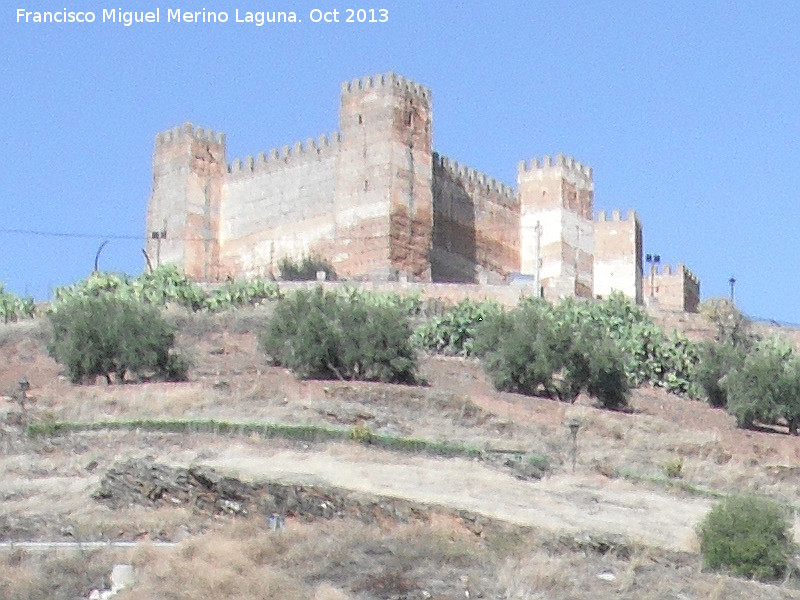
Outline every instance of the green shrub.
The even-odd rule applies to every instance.
[[[422,300],[419,293],[400,294],[391,292],[383,292],[366,290],[355,287],[345,287],[338,292],[341,297],[348,301],[360,302],[369,305],[379,307],[385,307],[397,309],[409,316],[418,315],[422,308]]]
[[[776,340],[770,340],[760,343],[746,356],[741,367],[730,372],[723,381],[722,385],[727,395],[727,411],[735,416],[738,426],[748,428],[756,423],[769,424],[785,421],[791,433],[796,435],[800,421],[800,357],[789,344]]]
[[[618,346],[622,353],[626,377],[630,386],[638,386],[646,383],[663,388],[672,393],[694,397],[699,395],[694,382],[694,369],[697,362],[696,347],[687,337],[675,331],[669,336],[653,322],[645,310],[620,293],[615,292],[601,302],[590,302],[567,298],[559,304],[560,318],[576,327],[583,323],[591,323]]]
[[[111,383],[114,374],[120,382],[130,377],[138,377],[177,380],[185,379],[188,366],[186,360],[174,352],[174,331],[155,308],[136,301],[103,294],[98,296],[77,298],[62,304],[58,310],[48,314],[53,330],[53,338],[49,348],[51,355],[66,368],[71,380],[76,383],[92,380],[102,374]]]
[[[677,479],[682,477],[684,461],[683,457],[674,457],[666,460],[662,465],[662,471],[668,478]]]
[[[753,497],[730,497],[713,507],[698,527],[698,537],[705,567],[712,570],[728,570],[737,575],[765,580],[777,579],[783,576],[794,550],[790,521],[784,508],[770,500]]]
[[[300,290],[288,297],[280,300],[264,334],[260,335],[260,346],[276,363],[289,369],[302,378],[332,378],[413,383],[416,378],[416,358],[409,340],[410,330],[406,314],[399,308],[371,305],[357,298],[349,299],[332,292],[324,292],[320,286],[312,290]]]
[[[712,298],[703,302],[700,307],[700,312],[716,329],[714,340],[704,341],[698,345],[698,363],[695,373],[696,382],[701,391],[704,392],[710,405],[714,407],[726,407],[728,403],[728,393],[723,382],[730,373],[741,370],[747,356],[757,344],[758,338],[750,332],[750,323],[728,298]]]
[[[270,299],[278,298],[280,294],[278,286],[275,282],[262,278],[253,278],[255,279],[227,281],[204,298],[203,306],[212,312],[251,305]]]
[[[588,323],[600,337],[609,339],[613,344],[605,344],[606,349],[616,347],[621,353],[625,376],[629,386],[638,386],[646,383],[665,388],[668,392],[695,397],[699,396],[694,374],[697,358],[696,345],[682,334],[675,332],[668,336],[652,322],[646,311],[619,293],[613,293],[603,301],[595,302],[567,299],[554,308],[551,316],[576,331]],[[474,353],[474,340],[477,328],[485,320],[498,314],[501,308],[495,302],[477,302],[466,300],[443,315],[418,327],[414,334],[414,342],[426,350],[443,354],[468,356]],[[539,299],[530,298],[523,301],[521,307],[541,303]]]
[[[497,389],[533,395],[542,395],[573,403],[581,391],[586,391],[607,408],[620,408],[626,404],[629,390],[622,353],[614,341],[607,337],[604,330],[590,320],[575,322],[570,313],[572,306],[564,303],[555,308],[542,300],[526,301],[517,309],[491,316],[477,329],[474,346],[475,353],[483,359],[485,369]]]
[[[354,426],[350,431],[349,434],[350,439],[362,444],[369,444],[375,439],[375,434],[371,428],[367,425],[362,424]]]
[[[705,393],[708,402],[712,407],[725,408],[728,403],[728,394],[723,383],[724,378],[733,371],[741,369],[744,364],[747,353],[744,347],[735,345],[730,341],[702,341],[698,347],[698,364],[695,371],[695,376],[698,387]]]
[[[305,256],[299,261],[294,261],[287,257],[280,260],[278,266],[280,273],[280,278],[285,281],[312,281],[316,280],[318,271],[324,271],[326,275],[326,280],[336,280],[336,274],[335,269],[329,261],[318,257]]]
[[[20,297],[10,292],[5,291],[3,284],[0,284],[0,319],[4,323],[14,322],[26,318],[32,318],[35,313],[35,303],[33,297],[29,296],[24,297]]]
[[[447,355],[469,356],[473,353],[475,330],[488,316],[500,314],[500,306],[496,302],[488,301],[477,302],[467,299],[462,301],[443,315],[421,325],[415,330],[413,338],[415,344],[426,350]]]
[[[211,292],[207,292],[198,284],[191,280],[173,264],[166,264],[134,278],[121,274],[97,272],[73,285],[57,288],[54,294],[55,298],[49,312],[57,312],[63,304],[79,299],[102,296],[110,296],[121,299],[135,300],[148,305],[159,306],[174,304],[195,312],[205,310],[213,312],[255,304],[264,300],[278,297],[280,293],[276,282],[263,278],[227,281]]]

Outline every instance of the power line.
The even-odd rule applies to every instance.
[[[121,234],[107,234],[99,233],[95,234],[68,232],[62,232],[38,230],[20,229],[5,229],[0,229],[0,235],[4,234],[23,235],[46,237],[75,238],[90,239],[98,239],[96,238],[123,240],[141,240],[145,239],[145,235],[137,235],[137,236]]]

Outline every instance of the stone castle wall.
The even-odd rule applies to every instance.
[[[437,281],[477,282],[481,272],[489,283],[503,283],[509,274],[519,270],[519,203],[515,191],[510,187],[447,158],[434,153],[433,168],[433,245],[431,259],[433,279]]]
[[[651,265],[651,270],[643,283],[645,300],[661,309],[668,310],[676,310],[690,312],[697,312],[700,300],[700,290],[698,278],[687,268],[679,262],[676,266],[664,265],[660,269],[655,265]]]
[[[642,302],[642,229],[635,211],[630,210],[626,218],[621,218],[618,210],[614,210],[609,220],[604,211],[600,211],[594,223],[594,296],[606,297],[614,291],[619,291],[640,303]]]
[[[545,298],[606,296],[615,289],[642,303],[642,228],[636,216],[593,219],[594,186],[592,169],[564,155],[519,163],[516,189],[433,151],[431,93],[427,88],[391,73],[344,83],[340,89],[339,130],[332,134],[227,163],[225,136],[187,124],[156,136],[153,189],[147,212],[147,254],[151,264],[175,263],[194,279],[211,282],[237,277],[277,275],[280,259],[316,255],[330,260],[340,276],[350,280],[487,283],[521,282]],[[681,265],[675,272],[656,273],[659,302],[692,311],[699,297],[699,282]]]
[[[535,159],[529,163],[521,162],[518,168],[518,182],[521,210],[521,249],[520,271],[526,274],[540,273],[540,284],[544,297],[551,299],[567,296],[593,297],[593,186],[592,169],[570,158],[559,154],[554,160],[547,156],[540,162]]]
[[[271,274],[280,259],[286,256],[296,260],[310,251],[335,239],[334,207],[336,174],[340,159],[341,140],[338,133],[295,145],[233,162],[225,187],[225,198],[222,206],[220,235],[222,272],[250,276]]]

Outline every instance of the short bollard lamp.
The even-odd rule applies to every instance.
[[[30,383],[26,377],[21,377],[18,383],[20,394],[20,405],[24,408],[26,398],[26,394],[30,388]]]
[[[568,425],[572,439],[572,470],[574,474],[576,468],[577,450],[577,437],[580,424],[579,420],[575,418],[569,419]]]

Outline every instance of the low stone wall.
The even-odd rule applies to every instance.
[[[162,464],[133,460],[112,466],[101,481],[101,487],[94,495],[95,499],[117,509],[132,505],[155,506],[189,506],[198,511],[215,515],[246,516],[264,516],[266,530],[271,526],[269,518],[274,515],[312,521],[319,519],[350,518],[367,523],[394,523],[427,522],[432,514],[447,514],[459,519],[478,536],[493,519],[464,510],[452,510],[399,499],[358,493],[338,488],[271,482],[250,484],[224,475],[208,467],[175,468]]]
[[[484,300],[493,300],[504,306],[512,307],[517,305],[521,298],[533,296],[536,290],[534,286],[521,285],[459,284],[442,283],[388,282],[345,282],[328,281],[324,282],[279,282],[280,289],[285,292],[289,292],[299,289],[307,289],[322,285],[324,289],[331,291],[349,287],[375,292],[381,292],[403,294],[419,294],[423,300],[428,299],[439,299],[448,304],[455,304],[466,299],[477,301]]]

